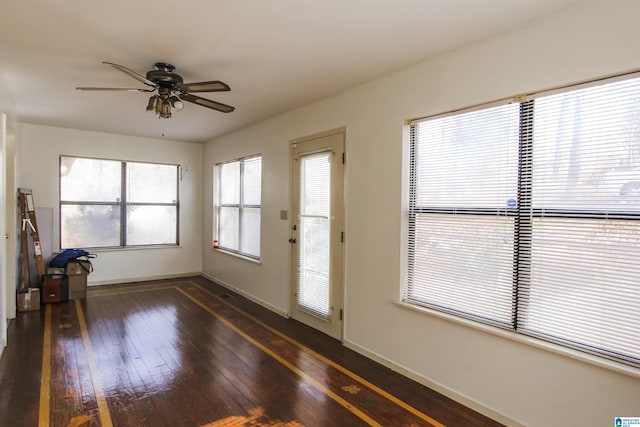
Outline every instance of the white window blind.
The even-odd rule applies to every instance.
[[[412,127],[409,205],[408,267],[404,298],[407,302],[450,312],[635,365],[640,365],[640,268],[636,267],[640,256],[640,78],[632,76],[530,97],[527,101],[415,122]]]
[[[296,255],[297,263],[298,286],[296,294],[297,308],[323,319],[328,319],[331,311],[330,306],[330,259],[331,199],[331,160],[333,155],[330,151],[300,156],[300,199],[298,216],[299,220],[299,239]]]
[[[538,97],[534,100],[531,206],[527,213],[531,218],[531,237],[528,281],[521,275],[522,302],[523,310],[519,326],[522,331],[604,352],[611,356],[640,362],[640,271],[637,264],[640,260],[640,79],[635,78]]]
[[[413,126],[412,163],[409,242],[409,278],[407,298],[410,302],[457,313],[504,326],[512,323],[514,215],[508,215],[509,205],[517,200],[518,160],[518,104],[507,104],[491,108],[422,122]]]

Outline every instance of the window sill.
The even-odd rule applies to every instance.
[[[618,362],[601,357],[565,347],[536,338],[520,334],[515,332],[484,324],[427,308],[416,306],[397,300],[395,304],[403,308],[437,318],[485,332],[520,343],[593,365],[632,377],[640,379],[640,369]]]
[[[218,248],[211,248],[212,253],[213,252],[220,253],[237,258],[251,262],[256,264],[261,265],[262,263],[261,259],[256,259],[252,258],[233,252]]]

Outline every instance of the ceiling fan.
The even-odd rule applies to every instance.
[[[113,91],[158,92],[149,98],[146,111],[158,114],[160,118],[171,118],[171,109],[182,110],[185,101],[226,113],[234,111],[234,107],[194,95],[192,93],[205,92],[216,92],[229,91],[230,87],[222,81],[209,81],[190,83],[184,83],[182,77],[176,73],[174,65],[159,62],[155,64],[154,69],[147,72],[145,77],[123,66],[108,62],[103,62],[139,81],[149,87],[146,88],[116,88],[94,87],[75,87],[79,90],[96,91]]]

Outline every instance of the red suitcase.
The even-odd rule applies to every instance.
[[[48,274],[42,276],[41,297],[41,303],[54,303],[63,302],[68,300],[68,281],[66,275],[56,274]]]

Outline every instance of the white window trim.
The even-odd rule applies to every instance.
[[[263,158],[262,153],[250,155],[217,163],[214,165],[213,172],[214,183],[213,188],[213,214],[215,218],[213,222],[213,239],[214,241],[211,249],[216,252],[223,253],[231,256],[258,264],[262,264],[262,224],[260,228],[260,256],[255,256],[239,251],[232,250],[215,244],[219,239],[220,215],[220,210],[221,206],[220,201],[221,182],[220,175],[220,166],[231,163],[238,162],[243,162],[255,158]],[[262,223],[262,199],[260,205],[260,215]],[[239,210],[243,209],[242,200],[239,200]],[[242,186],[242,172],[241,172],[239,185]],[[260,176],[260,183],[262,188],[262,176]],[[251,209],[256,206],[250,206]]]

